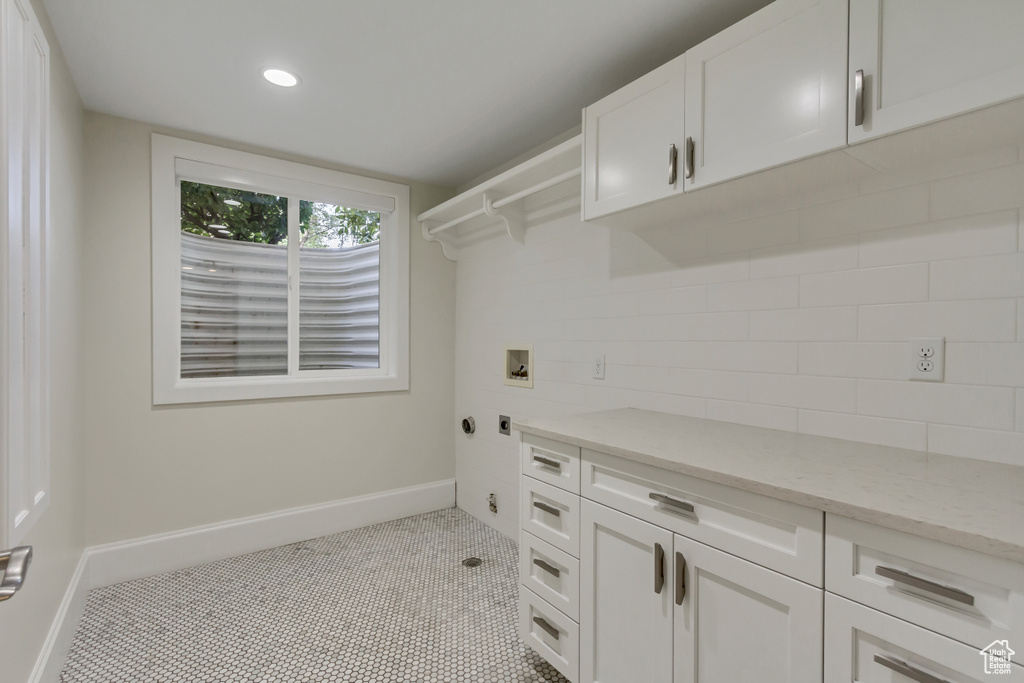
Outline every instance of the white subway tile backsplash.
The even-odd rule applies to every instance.
[[[740,402],[723,401],[710,399],[707,402],[707,419],[743,424],[787,431],[797,431],[798,413],[797,409]]]
[[[929,265],[923,264],[862,269],[804,275],[800,276],[800,307],[842,306],[872,304],[915,302],[928,301],[929,292]]]
[[[703,340],[714,341],[747,340],[749,333],[749,314],[745,312],[726,312],[724,313],[713,313],[682,315],[673,317],[671,322],[670,339],[681,341]]]
[[[951,343],[945,345],[945,382],[956,384],[969,384],[991,386],[1024,387],[1024,343]]]
[[[791,375],[750,373],[748,380],[748,400],[753,403],[770,404],[801,408],[816,408],[822,410],[855,413],[857,405],[857,389],[856,380],[803,375]]]
[[[799,410],[799,429],[800,433],[859,441],[899,448],[922,450],[927,448],[927,427],[925,423],[832,412],[824,412],[816,410]]]
[[[991,169],[971,174],[963,175],[936,181],[930,184],[931,195],[930,204],[931,219],[935,219],[984,213],[1006,208],[1018,208],[1024,205],[1024,164],[1019,163],[1010,166]]]
[[[858,266],[858,249],[859,239],[855,236],[844,236],[839,238],[810,242],[805,242],[754,251],[750,254],[750,278],[755,279],[852,269]]]
[[[750,340],[805,341],[856,341],[857,335],[858,314],[856,307],[845,307],[808,309],[790,309],[774,311],[751,311],[750,316]]]
[[[860,342],[845,343],[813,342],[802,342],[799,346],[799,374],[866,379],[880,379],[897,380],[906,379],[908,375],[907,365],[908,343]]]
[[[1017,333],[1016,312],[1016,302],[1012,299],[992,299],[986,300],[861,306],[859,310],[858,333],[861,341],[907,341],[914,337],[945,337],[947,341],[1014,341]]]
[[[798,277],[793,277],[774,278],[724,283],[709,285],[707,291],[708,311],[746,311],[768,309],[795,308],[798,304]]]
[[[525,417],[635,407],[899,447],[1024,464],[1024,167],[1016,149],[982,154],[957,168],[942,166],[873,178],[796,199],[797,195],[680,220],[678,225],[628,232],[582,223],[573,215],[529,228],[526,247],[514,246],[498,231],[461,251],[456,280],[456,403],[460,414],[475,414],[479,424],[492,424],[499,413]],[[514,441],[484,432],[471,439],[456,439],[456,471],[461,499],[485,494],[492,477],[501,492],[518,480]],[[946,338],[945,382],[909,382],[909,338],[929,336]],[[506,387],[500,382],[503,346],[513,343],[534,344],[534,390]],[[605,356],[605,380],[592,378],[594,358]],[[493,524],[516,528],[514,514]]]
[[[798,344],[793,342],[748,341],[750,342],[722,342],[709,345],[707,351],[707,365],[709,369],[717,370],[774,373],[796,373],[798,369]]]
[[[1016,253],[937,262],[931,264],[931,299],[941,301],[1009,297],[1024,297],[1024,253]]]
[[[1017,209],[979,215],[975,215],[886,230],[880,230],[864,234],[860,237],[859,262],[860,267],[870,267],[927,262],[1012,252],[1017,250],[1019,217]]]
[[[1015,422],[1014,391],[1008,388],[984,387],[925,382],[901,382],[870,380],[857,380],[857,410],[859,414],[924,422],[1005,430],[1013,430]]]
[[[990,461],[1024,466],[1024,433],[1019,432],[976,429],[937,424],[929,424],[928,429],[929,450],[936,453],[979,459]]]

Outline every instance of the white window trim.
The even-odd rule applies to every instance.
[[[170,404],[408,390],[409,377],[409,186],[160,135],[152,134],[152,257],[153,285],[153,404]],[[180,178],[283,194],[300,184],[303,199],[338,202],[381,211],[380,314],[380,368],[327,371],[298,371],[288,376],[181,378],[180,235]],[[289,308],[289,325],[297,332],[298,312]],[[315,186],[315,196],[310,196],[311,186]]]

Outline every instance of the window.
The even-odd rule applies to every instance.
[[[153,229],[154,404],[401,390],[408,389],[408,187],[397,184],[153,134]]]

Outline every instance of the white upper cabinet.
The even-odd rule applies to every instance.
[[[850,144],[884,135],[1024,95],[1024,2],[1017,0],[850,0],[849,137]],[[862,97],[858,97],[858,85],[862,83]]]
[[[687,191],[839,148],[846,145],[847,0],[779,0],[686,52],[685,109],[687,148],[692,144],[693,174],[685,180]]]
[[[588,220],[660,199],[683,191],[681,164],[683,137],[685,56],[681,56],[584,109],[583,115],[583,219]]]

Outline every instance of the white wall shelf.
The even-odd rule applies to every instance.
[[[457,261],[459,248],[467,243],[475,235],[496,227],[504,230],[512,240],[525,245],[526,230],[531,221],[550,218],[552,212],[566,209],[567,203],[574,212],[579,208],[582,136],[578,135],[423,213],[418,216],[424,240],[440,242],[445,257]]]

